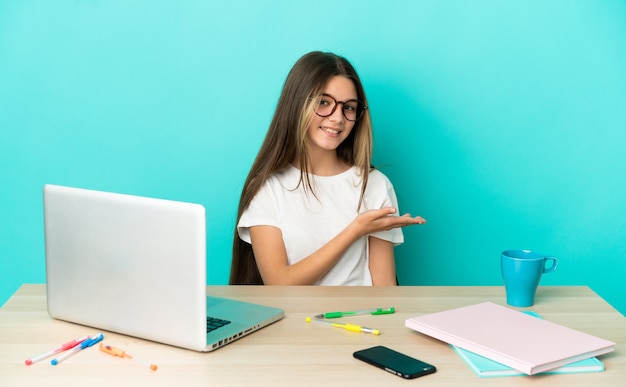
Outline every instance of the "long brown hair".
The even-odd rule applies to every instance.
[[[358,100],[367,106],[367,101],[362,84],[353,66],[344,58],[335,54],[316,51],[304,55],[294,65],[287,77],[271,123],[263,143],[243,186],[238,209],[237,224],[243,213],[259,190],[271,174],[288,167],[292,163],[298,167],[301,173],[300,184],[314,194],[309,175],[308,146],[306,132],[312,116],[316,100],[324,87],[333,76],[341,75],[353,81],[356,89]],[[371,164],[372,148],[372,130],[369,112],[366,108],[364,114],[355,124],[350,134],[337,148],[338,157],[347,164],[357,166],[361,173],[362,179],[361,196],[358,207],[361,206]],[[251,245],[240,239],[235,227],[230,281],[230,285],[263,284],[254,256]]]

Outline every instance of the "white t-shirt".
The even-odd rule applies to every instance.
[[[291,165],[286,169],[272,174],[261,188],[241,217],[238,224],[238,234],[246,243],[251,243],[249,227],[260,225],[276,226],[282,233],[287,253],[289,264],[293,264],[315,252],[350,224],[357,217],[357,208],[361,192],[361,179],[355,166],[336,176],[324,176],[310,175],[315,196],[307,187],[305,182],[299,185],[300,171]],[[369,269],[368,236],[364,236],[351,245],[332,269],[315,284],[319,285],[371,285],[372,281]],[[363,202],[359,212],[391,206],[398,209],[397,200],[393,186],[387,177],[378,170],[372,170],[369,175],[368,183]],[[397,244],[403,243],[403,234],[400,228],[389,230],[370,235]]]

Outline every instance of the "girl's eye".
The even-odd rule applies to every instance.
[[[348,111],[353,112],[357,110],[357,108],[356,104],[344,104],[344,110]]]

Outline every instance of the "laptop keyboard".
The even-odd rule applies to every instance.
[[[207,317],[207,333],[224,326],[230,323],[231,321],[216,318],[212,317]]]

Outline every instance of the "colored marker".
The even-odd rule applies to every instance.
[[[25,360],[25,365],[30,365],[53,355],[73,348],[89,338],[89,336],[85,336],[80,338],[75,339],[63,344],[57,348],[51,350],[38,355],[29,359]]]
[[[103,340],[104,337],[102,333],[97,335],[89,338],[81,343],[70,350],[64,353],[51,361],[51,365],[57,365],[71,356],[86,348],[90,347]]]
[[[107,345],[100,343],[99,348],[103,352],[119,357],[126,358],[130,359],[143,366],[155,371],[157,370],[157,366],[132,356],[128,354],[124,351],[118,348]]]
[[[360,310],[355,311],[337,312],[330,312],[319,314],[313,317],[320,319],[326,318],[326,319],[343,317],[347,316],[362,315],[368,314],[372,315],[376,315],[393,314],[395,310],[394,306],[389,308],[376,308]]]
[[[342,328],[349,331],[356,332],[369,333],[375,335],[380,335],[380,330],[376,329],[365,327],[353,324],[341,324],[323,320],[314,318],[306,317],[306,322],[314,322],[334,327]]]

